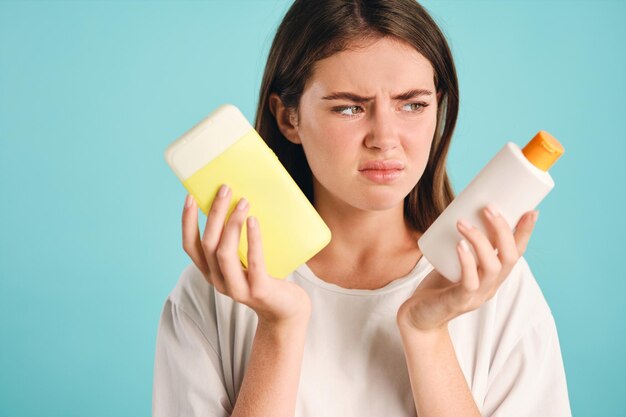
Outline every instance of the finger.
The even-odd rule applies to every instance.
[[[507,221],[500,214],[496,207],[492,205],[488,205],[483,211],[487,220],[486,224],[491,233],[494,238],[494,245],[497,250],[497,255],[504,271],[501,271],[501,278],[507,275],[519,258],[519,254],[517,248],[513,233]]]
[[[223,276],[228,295],[237,301],[243,301],[248,299],[249,295],[249,287],[241,263],[238,253],[238,249],[241,236],[243,222],[249,207],[249,204],[245,198],[241,198],[236,207],[232,212],[224,228],[220,242],[216,252],[216,258]]]
[[[484,276],[480,280],[494,280],[497,276],[501,268],[500,262],[495,253],[495,250],[485,235],[478,229],[469,224],[466,220],[461,219],[457,223],[457,228],[473,247],[477,257],[477,264]]]
[[[454,315],[458,314],[460,308],[464,312],[469,311],[475,308],[472,304],[474,297],[481,285],[480,279],[478,275],[476,261],[468,243],[464,238],[457,243],[456,249],[461,268],[461,278],[459,282],[448,290],[450,310]]]
[[[187,195],[182,217],[182,242],[184,251],[188,254],[193,262],[203,274],[207,278],[209,274],[209,270],[204,253],[202,249],[198,224],[198,214],[195,200],[191,195]]]
[[[525,252],[532,233],[534,229],[539,213],[538,210],[528,212],[521,218],[516,227],[514,234],[514,238],[517,248],[519,256],[522,256]]]
[[[263,253],[260,226],[258,220],[254,217],[248,217],[246,225],[248,242],[248,252],[247,250],[248,268],[247,275],[252,297],[258,298],[264,296],[258,292],[262,290],[262,284],[266,275],[267,275],[266,266]]]
[[[229,187],[223,184],[216,195],[207,214],[207,218],[202,239],[202,246],[212,278],[214,284],[219,292],[225,293],[224,278],[216,256],[216,251],[222,235],[225,221],[231,198],[231,191]]]
[[[480,282],[477,270],[476,260],[470,250],[469,244],[463,238],[457,245],[457,252],[461,267],[461,287],[467,292],[472,293],[479,288]]]

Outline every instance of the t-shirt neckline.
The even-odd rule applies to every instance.
[[[380,288],[371,290],[369,289],[357,289],[345,288],[335,284],[329,283],[316,276],[305,262],[294,271],[300,276],[318,287],[334,292],[351,295],[378,295],[388,293],[413,282],[417,284],[424,278],[432,267],[422,254],[416,263],[409,273],[390,282],[386,285]]]

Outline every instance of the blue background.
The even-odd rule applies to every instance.
[[[0,416],[146,416],[150,414],[154,343],[162,305],[188,260],[180,244],[180,214],[186,192],[163,161],[163,149],[222,102],[236,103],[252,120],[263,67],[273,34],[289,2],[275,1],[154,2],[0,1],[0,372]],[[594,2],[424,1],[448,37],[456,59],[461,89],[460,118],[448,161],[454,186],[458,193],[508,139],[523,144],[542,128],[562,140],[567,152],[551,171],[557,185],[540,206],[541,216],[526,255],[557,320],[574,416],[624,416],[626,384],[624,222],[625,139],[626,3],[621,1]]]

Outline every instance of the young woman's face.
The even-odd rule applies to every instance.
[[[434,82],[434,73],[431,64],[409,44],[388,38],[381,38],[335,54],[316,63],[313,74],[306,84],[299,104],[298,135],[313,174],[316,201],[329,198],[365,210],[382,210],[397,206],[418,182],[426,166],[436,126],[437,112],[437,99]],[[368,164],[377,160],[387,164],[377,168],[400,168],[392,170],[363,170]]]

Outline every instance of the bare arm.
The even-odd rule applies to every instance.
[[[308,321],[278,328],[260,321],[257,329],[252,348],[250,360],[232,415],[234,417],[272,416],[277,417],[292,417],[295,413],[295,408]]]
[[[230,297],[235,301],[246,305],[255,311],[259,320],[252,347],[250,359],[232,415],[237,417],[268,416],[285,417],[294,415],[304,346],[311,309],[310,299],[305,291],[294,283],[268,276],[263,255],[260,225],[253,217],[245,218],[250,205],[242,197],[226,221],[232,193],[228,186],[223,186],[211,205],[204,233],[200,239],[195,199],[188,195],[183,213],[183,247],[209,283],[213,285],[217,291]],[[244,271],[238,255],[238,247],[244,221],[246,221],[248,244],[248,268]]]
[[[406,332],[401,330],[402,339],[412,390],[417,412],[420,417],[457,416],[471,417],[480,415],[458,362],[447,328],[430,334],[416,334],[408,328]]]
[[[448,322],[458,316],[479,307],[494,295],[524,252],[533,229],[537,214],[530,212],[519,221],[514,233],[495,208],[484,211],[487,220],[488,236],[472,226],[459,222],[457,226],[459,231],[468,241],[462,240],[456,248],[463,274],[459,283],[450,282],[434,270],[420,284],[412,296],[398,309],[397,322],[402,338],[416,410],[420,417],[459,416],[480,416],[480,412],[472,396],[457,359],[448,330]],[[471,253],[469,243],[474,247],[476,258]]]

